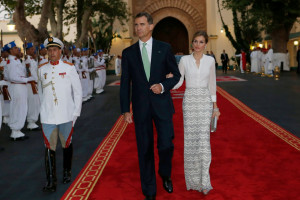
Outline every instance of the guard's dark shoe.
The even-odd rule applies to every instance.
[[[163,182],[163,186],[165,190],[169,193],[172,193],[173,192],[173,188],[172,181],[170,177],[162,177]]]
[[[67,170],[64,170],[63,175],[63,183],[66,184],[70,182],[71,180],[71,171]]]
[[[146,195],[145,198],[145,200],[155,200],[157,198],[154,196],[150,196]]]
[[[63,148],[63,183],[65,184],[70,182],[71,180],[71,173],[72,161],[73,151],[73,147],[72,142],[67,148]]]
[[[49,182],[46,183],[48,184],[44,187],[43,188],[43,192],[55,192],[56,190],[56,184],[51,183],[53,184],[49,184]]]
[[[43,191],[46,192],[55,192],[56,190],[57,183],[56,172],[56,158],[55,151],[53,151],[49,149],[46,148],[45,151],[45,168],[46,172],[47,182],[45,186],[44,188],[43,186]]]

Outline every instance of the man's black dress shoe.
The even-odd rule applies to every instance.
[[[173,188],[172,181],[170,177],[162,177],[163,182],[163,186],[165,190],[169,193],[172,193],[173,192]]]
[[[146,200],[155,200],[157,198],[154,196],[147,196],[146,194],[145,199]]]

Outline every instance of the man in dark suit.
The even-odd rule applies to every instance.
[[[223,52],[221,55],[222,67],[223,73],[227,74],[227,66],[229,61],[228,54],[224,52],[226,51],[224,49]]]
[[[169,193],[173,192],[173,187],[171,179],[171,169],[173,152],[174,146],[172,141],[174,136],[172,117],[174,110],[173,103],[171,98],[170,91],[176,84],[179,80],[181,76],[174,56],[172,52],[169,44],[156,40],[152,38],[152,31],[154,27],[152,18],[148,13],[142,12],[135,17],[135,32],[139,38],[138,42],[125,49],[122,54],[122,71],[120,93],[121,110],[124,116],[124,120],[131,124],[134,120],[138,152],[141,184],[143,193],[147,199],[155,199],[156,193],[156,183],[154,159],[154,149],[153,120],[157,131],[157,145],[159,157],[159,168],[158,172],[162,179],[164,189]],[[130,112],[130,92],[132,86],[132,96],[133,121]],[[173,74],[173,78],[166,78],[166,75],[171,72]]]

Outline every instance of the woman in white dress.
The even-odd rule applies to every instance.
[[[219,117],[220,113],[216,101],[216,85],[215,62],[213,57],[205,55],[204,52],[209,37],[205,31],[198,31],[193,35],[192,46],[194,51],[191,55],[183,56],[180,61],[179,68],[182,76],[179,82],[174,88],[175,89],[179,88],[182,84],[185,77],[186,83],[186,87],[184,95],[183,104],[184,130],[184,170],[187,190],[197,190],[207,195],[212,188],[210,180],[209,170],[211,161],[210,132],[210,123],[212,117]]]

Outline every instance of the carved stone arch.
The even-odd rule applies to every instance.
[[[183,23],[188,31],[189,41],[191,41],[193,34],[198,30],[193,21],[192,17],[184,13],[180,10],[175,8],[166,8],[158,10],[157,11],[151,14],[155,23],[157,23],[161,21],[163,19],[167,17],[173,17],[177,19]]]
[[[151,1],[147,1],[143,9],[143,11],[147,12],[153,16],[156,12],[160,12],[162,10],[172,10],[170,9],[176,10],[176,9],[180,10],[182,15],[186,15],[190,16],[191,21],[195,28],[193,29],[200,30],[206,30],[206,8],[204,7],[207,4],[203,3],[204,6],[200,7],[194,8],[196,7],[184,0],[160,0],[155,2]],[[181,22],[180,17],[176,17],[178,18]]]

